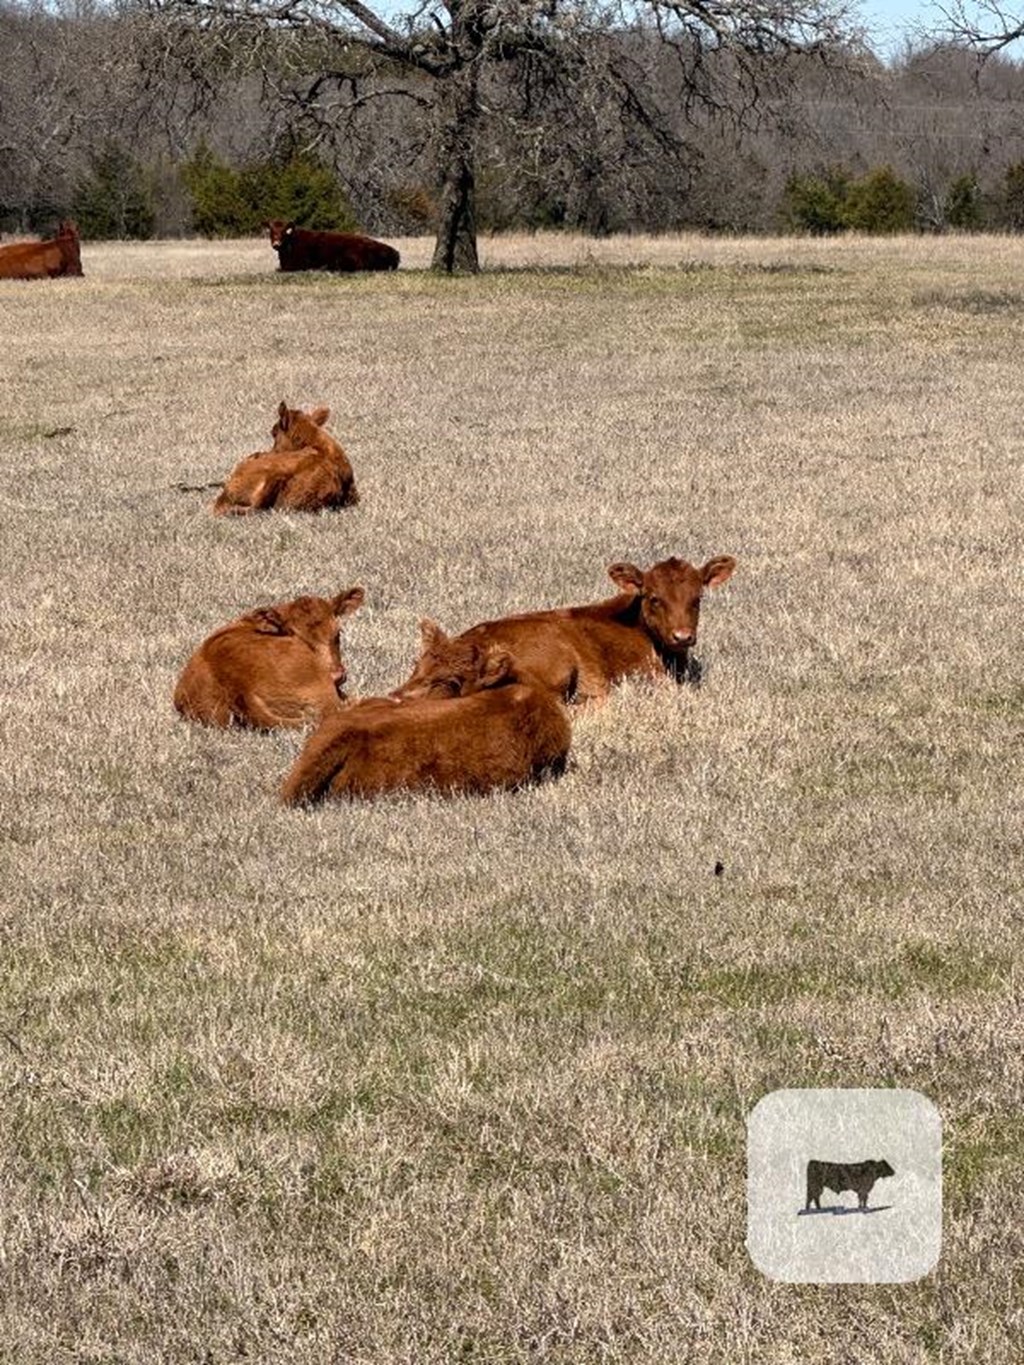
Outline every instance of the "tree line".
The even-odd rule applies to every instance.
[[[1018,230],[1024,227],[1024,67],[998,47],[981,64],[968,44],[933,40],[882,63],[822,0],[801,0],[770,30],[755,0],[717,7],[733,21],[719,33],[708,29],[704,8],[658,2],[614,10],[556,0],[453,0],[394,22],[356,0],[305,8],[304,0],[125,0],[0,1],[0,231],[46,230],[58,217],[75,216],[85,237],[246,235],[276,215],[314,226],[358,227],[382,235],[435,232],[439,268],[475,268],[475,232],[564,227],[595,233],[693,229],[724,232]]]

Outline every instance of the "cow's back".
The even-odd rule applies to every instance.
[[[60,249],[52,243],[19,243],[0,248],[0,278],[19,279],[24,280],[48,278],[62,273],[62,259]]]
[[[501,618],[474,626],[457,638],[483,646],[493,645],[508,649],[519,668],[537,677],[544,685],[568,700],[576,694],[592,695],[629,674],[658,672],[658,657],[650,638],[641,625],[630,620],[630,599],[624,597],[591,606],[560,608]]]
[[[400,263],[400,253],[394,248],[387,244],[371,238],[360,238],[362,254],[366,263],[363,268],[375,270],[386,271],[397,269]]]
[[[337,454],[329,454],[313,449],[301,459],[279,492],[275,505],[284,509],[314,511],[324,508],[336,508],[355,505],[358,501],[351,464],[339,446]]]
[[[371,797],[400,790],[434,790],[444,793],[477,793],[513,788],[563,768],[571,740],[570,724],[560,703],[546,689],[514,683],[452,700],[415,700],[400,702],[377,698],[355,704],[324,720],[307,744],[282,788],[282,800],[292,805],[330,795],[336,797]]]
[[[344,273],[372,270],[396,270],[401,260],[398,251],[386,244],[364,235],[306,229],[295,227],[282,241],[279,247],[279,267],[284,271],[321,270]]]
[[[335,687],[312,667],[309,649],[293,637],[270,635],[259,630],[250,619],[244,617],[217,630],[205,640],[186,665],[175,691],[174,704],[180,713],[190,719],[217,726],[240,725],[259,729],[300,727],[340,704]]]
[[[232,699],[225,687],[220,682],[206,653],[204,644],[189,659],[176,684],[173,699],[174,708],[186,719],[209,725],[222,726],[230,725],[233,719]]]
[[[396,712],[377,711],[372,720],[373,737],[363,734],[330,784],[332,795],[371,796],[397,790],[420,789],[476,794],[518,787],[551,771],[561,771],[571,742],[571,726],[560,704],[550,693],[534,686],[515,684],[452,700],[400,703]]]
[[[56,238],[35,242],[19,242],[0,247],[0,278],[29,280],[59,277],[63,275],[82,276],[78,232],[72,228],[61,232]]]
[[[234,467],[212,506],[217,515],[241,509],[311,511],[350,505],[356,501],[353,470],[346,456],[327,455],[311,446],[295,451],[274,451],[250,455]]]

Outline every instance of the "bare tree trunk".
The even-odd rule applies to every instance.
[[[450,274],[461,271],[476,273],[479,269],[476,239],[474,158],[473,139],[479,111],[476,70],[470,65],[443,83],[439,95],[439,114],[442,122],[439,155],[441,182],[438,229],[432,264],[432,270]]]

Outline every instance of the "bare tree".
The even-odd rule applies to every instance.
[[[149,10],[164,19],[167,43],[188,46],[199,29],[205,38],[219,39],[226,59],[281,74],[291,53],[290,93],[309,117],[351,118],[384,101],[411,101],[431,123],[439,208],[433,268],[447,272],[478,269],[474,180],[482,123],[495,112],[488,103],[495,72],[517,63],[529,84],[519,85],[517,117],[527,125],[557,88],[563,101],[600,94],[596,127],[615,113],[626,147],[680,145],[679,117],[713,114],[738,118],[770,108],[765,97],[785,75],[788,57],[810,53],[826,56],[840,52],[853,30],[845,0],[598,0],[412,0],[404,13],[362,0],[147,0]],[[650,81],[655,49],[674,58],[682,75],[681,99],[673,109],[657,97],[665,82]],[[594,172],[592,145],[580,167],[583,178]]]
[[[17,5],[0,0],[0,50],[5,55],[0,83],[0,215],[24,228],[45,204],[54,217],[70,183],[86,168],[89,151],[120,132],[120,117],[131,92],[134,26],[91,0],[55,0],[50,4]]]
[[[933,36],[939,41],[945,40],[968,46],[983,56],[1004,51],[1013,44],[1024,40],[1024,8],[1019,4],[1006,5],[997,0],[957,0],[950,5],[939,4],[935,7],[938,18]]]

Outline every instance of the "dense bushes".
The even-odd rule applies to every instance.
[[[1024,163],[1017,163],[1007,168],[1004,179],[1002,208],[1005,227],[1015,231],[1024,231]]]
[[[92,156],[89,175],[77,186],[70,211],[77,223],[81,236],[88,239],[117,239],[148,238],[153,235],[155,220],[151,186],[142,167],[117,141],[111,141]]]
[[[193,226],[198,234],[209,237],[257,236],[264,221],[274,218],[292,220],[311,229],[353,230],[357,225],[351,207],[333,174],[312,156],[296,153],[250,162],[236,169],[219,159],[203,140],[190,160],[182,168],[182,177],[192,201]]]
[[[849,180],[844,171],[834,168],[821,175],[792,175],[786,183],[782,214],[785,227],[818,235],[840,232],[845,226],[843,208]]]
[[[978,180],[972,173],[958,177],[949,187],[943,206],[945,222],[949,228],[964,231],[977,231],[985,227],[985,209]]]
[[[359,228],[351,205],[333,172],[311,156],[300,153],[273,156],[233,167],[202,140],[188,161],[143,167],[117,142],[108,143],[91,158],[90,173],[79,183],[71,204],[44,203],[26,225],[45,232],[60,216],[74,215],[84,238],[143,238],[151,236],[171,184],[182,201],[183,225],[206,237],[258,236],[266,219],[284,218],[312,228],[352,230]],[[852,230],[870,234],[892,234],[917,230],[1024,231],[1024,162],[1008,166],[1000,186],[984,191],[974,173],[961,174],[940,190],[928,212],[916,189],[886,165],[856,177],[840,166],[816,173],[793,173],[785,183],[778,219],[783,230],[822,235]],[[482,231],[571,227],[564,203],[554,194],[521,198],[511,212],[484,174],[479,187],[478,218]],[[423,185],[408,185],[389,192],[381,205],[396,232],[430,232],[436,224],[436,202]],[[686,201],[680,203],[679,226],[707,230],[708,222],[688,214]]]
[[[91,156],[89,173],[79,182],[69,203],[41,201],[23,222],[31,229],[47,232],[60,216],[74,215],[84,238],[144,238],[152,236],[158,220],[167,218],[167,199],[180,199],[179,221],[203,237],[258,236],[267,218],[289,219],[311,228],[357,230],[358,224],[352,206],[333,173],[315,158],[298,152],[232,166],[217,156],[204,140],[185,163],[163,160],[143,167],[120,143],[112,140]],[[926,202],[917,189],[885,165],[856,177],[840,166],[815,173],[793,173],[785,183],[778,217],[782,230],[821,235],[852,230],[869,234],[892,234],[917,230],[1024,231],[1024,161],[1007,167],[1000,182],[986,190],[970,171],[957,177]],[[483,231],[572,227],[563,204],[555,194],[521,198],[511,213],[484,175],[479,194],[478,218]],[[381,206],[395,232],[430,232],[436,224],[436,202],[423,185],[405,185],[387,193]],[[707,221],[687,214],[687,202],[680,203],[678,226],[708,230]]]
[[[192,231],[207,237],[257,236],[267,218],[285,218],[313,228],[352,230],[358,228],[355,212],[333,171],[308,153],[285,151],[232,166],[202,139],[186,162],[160,155],[144,165],[117,140],[108,141],[89,158],[88,170],[68,197],[40,196],[25,210],[8,210],[0,194],[0,230],[49,232],[60,217],[75,216],[84,238],[139,238]],[[872,234],[924,231],[1024,231],[1024,162],[1016,162],[984,183],[970,170],[924,192],[886,165],[857,176],[839,165],[814,173],[795,172],[775,190],[782,230],[821,235],[852,230]],[[505,183],[485,169],[478,182],[478,222],[481,230],[587,228],[554,189]],[[384,234],[430,232],[436,225],[437,202],[427,186],[413,181],[383,192],[377,211],[384,219]],[[673,228],[715,230],[724,226],[703,205],[697,183],[680,196]],[[736,220],[726,224],[728,230],[747,231],[740,193]]]
[[[846,192],[843,210],[845,225],[853,230],[873,234],[891,234],[911,231],[915,225],[916,197],[914,189],[895,174],[891,167],[885,166],[872,171],[863,177],[850,183]]]
[[[885,166],[871,171],[859,179],[854,179],[840,168],[834,168],[821,175],[794,175],[787,181],[783,210],[787,226],[817,235],[838,232],[845,229],[874,234],[909,232],[915,228],[917,195],[913,188],[897,176],[891,167]]]
[[[139,239],[154,236],[158,204],[168,198],[168,182],[175,182],[184,193],[194,232],[207,237],[257,236],[267,218],[284,218],[310,228],[352,230],[357,226],[352,209],[333,173],[313,158],[302,154],[276,156],[234,167],[219,159],[203,140],[189,161],[175,165],[164,160],[145,168],[118,142],[110,141],[91,156],[89,172],[77,185],[69,203],[45,203],[29,217],[27,226],[46,232],[58,218],[69,215],[76,219],[83,239]]]
[[[1024,162],[1006,167],[1001,183],[986,191],[973,171],[957,176],[935,197],[935,207],[927,209],[913,186],[898,177],[888,165],[856,179],[839,167],[817,174],[793,174],[785,185],[781,216],[783,228],[818,235],[851,230],[874,234],[946,229],[967,232],[1001,231],[1024,232]]]

